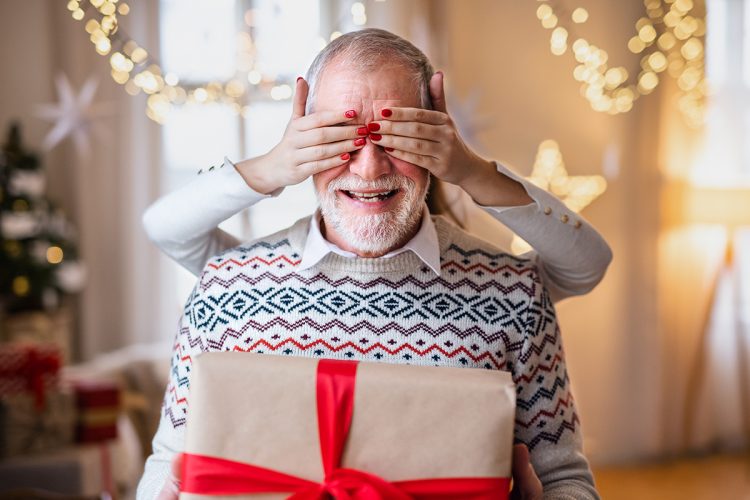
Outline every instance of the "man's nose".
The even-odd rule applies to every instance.
[[[382,148],[373,143],[368,137],[365,146],[353,155],[349,165],[349,171],[365,180],[374,180],[384,175],[392,173],[392,165],[388,155],[384,152]]]

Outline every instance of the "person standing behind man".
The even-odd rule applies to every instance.
[[[172,368],[160,424],[138,493],[138,498],[168,497],[176,491],[169,467],[183,447],[191,356],[206,350],[240,349],[273,354],[509,370],[517,386],[516,441],[514,476],[517,491],[525,498],[598,498],[581,446],[580,424],[571,395],[559,330],[548,286],[561,298],[591,288],[599,282],[612,256],[607,245],[586,222],[497,163],[482,159],[463,144],[446,110],[441,73],[435,73],[424,54],[407,41],[383,30],[369,29],[343,35],[323,49],[296,88],[293,115],[281,141],[267,155],[242,161],[158,201],[143,218],[150,236],[200,278],[186,304],[177,335]],[[477,203],[501,218],[513,209],[528,231],[519,233],[540,251],[528,258],[516,258],[467,233],[441,217],[431,217],[424,202],[433,176],[462,187]],[[320,206],[316,213],[277,233],[239,246],[215,227],[220,211],[277,193],[312,176]],[[214,195],[224,190],[224,201],[208,196],[199,187]],[[580,262],[581,256],[595,255],[595,262]],[[550,218],[552,210],[568,217]],[[158,234],[167,225],[171,235]],[[228,178],[243,179],[230,186]]]

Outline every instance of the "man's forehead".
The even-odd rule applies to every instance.
[[[419,91],[414,80],[405,68],[399,65],[385,65],[373,70],[359,70],[348,67],[344,64],[333,64],[322,72],[316,107],[320,110],[327,109],[337,109],[344,107],[363,113],[370,111],[376,113],[381,109],[391,106],[413,107],[420,105]]]
[[[403,99],[400,94],[393,93],[393,94],[380,97],[373,97],[359,93],[345,93],[340,95],[339,103],[341,107],[346,107],[357,111],[364,114],[368,112],[377,113],[381,110],[387,107],[394,107],[407,106],[414,103],[407,103],[408,99]]]

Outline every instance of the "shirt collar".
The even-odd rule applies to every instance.
[[[440,257],[438,236],[427,206],[423,204],[423,212],[419,231],[405,245],[378,258],[389,258],[410,250],[434,272],[440,276]],[[328,253],[332,252],[348,258],[358,258],[357,254],[342,249],[324,238],[320,229],[320,212],[318,208],[312,217],[300,264],[298,270],[305,270],[314,266],[324,258]]]

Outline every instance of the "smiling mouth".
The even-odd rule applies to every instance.
[[[340,190],[343,193],[350,198],[365,203],[376,203],[390,198],[397,194],[399,190],[395,190],[372,192],[363,192]]]

